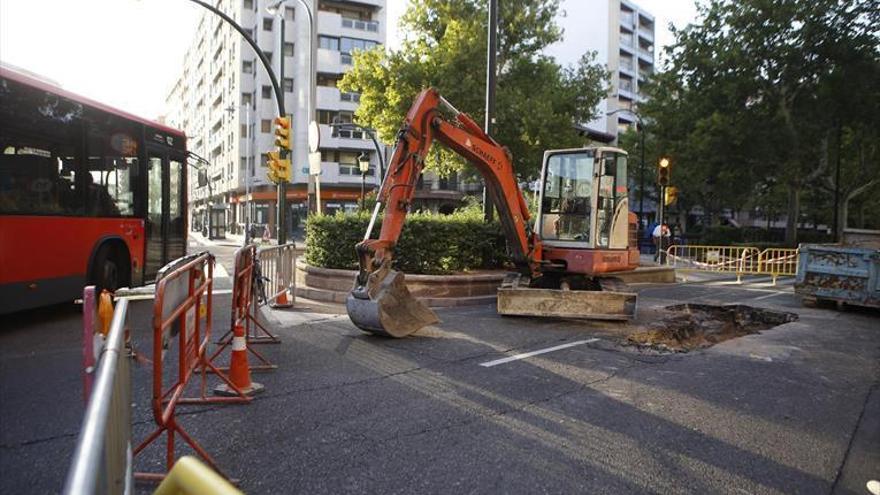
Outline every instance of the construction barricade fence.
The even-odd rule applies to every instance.
[[[179,424],[176,412],[178,406],[186,404],[245,403],[252,400],[225,375],[208,357],[207,348],[211,339],[213,302],[212,298],[214,258],[210,253],[203,252],[178,259],[162,268],[157,278],[153,308],[152,331],[152,390],[151,407],[157,428],[133,450],[135,457],[164,433],[166,437],[165,452],[166,470],[170,470],[175,463],[175,440],[178,435],[211,467],[222,474],[214,460],[196,440]],[[229,397],[207,396],[207,375],[209,371],[217,375],[233,394]],[[135,478],[158,481],[165,477],[165,473],[135,473]],[[200,379],[197,387],[191,386],[191,378],[198,373]],[[197,388],[198,395],[186,396],[188,390]]]
[[[697,271],[731,273],[736,275],[737,281],[741,283],[743,275],[766,275],[772,277],[773,285],[780,276],[793,276],[797,275],[798,257],[798,248],[770,248],[762,250],[754,247],[739,246],[674,245],[667,248],[665,264],[674,268],[678,272]]]
[[[258,359],[260,363],[249,367],[251,371],[269,371],[278,368],[261,353],[251,346],[256,343],[280,343],[280,339],[269,331],[259,320],[257,287],[260,276],[258,254],[255,244],[250,244],[236,250],[234,258],[234,269],[232,277],[233,284],[230,323],[229,330],[217,341],[218,347],[210,359],[213,361],[223,353],[225,349],[231,346],[235,347],[236,332],[240,331],[244,336],[246,351]]]
[[[261,304],[268,304],[274,307],[289,307],[294,303],[295,285],[295,243],[284,244],[284,245],[261,248],[258,253],[259,265],[257,275],[257,289],[261,299]]]
[[[103,294],[103,305],[99,311],[98,298],[94,286],[85,287],[83,300],[84,356],[84,394],[87,401],[85,414],[63,491],[65,495],[84,494],[110,494],[133,493],[131,426],[132,411],[131,367],[126,345],[127,335],[126,323],[129,303],[125,298],[118,301],[115,308],[109,307],[109,294]]]

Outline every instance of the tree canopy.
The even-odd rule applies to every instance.
[[[435,87],[448,101],[481,123],[484,119],[486,73],[487,19],[486,2],[477,0],[424,0],[411,3],[400,22],[404,40],[399,50],[389,52],[381,48],[355,53],[353,67],[338,84],[342,90],[360,93],[360,105],[356,113],[358,123],[377,129],[383,141],[392,143],[417,93],[428,87]],[[559,10],[559,0],[522,0],[517,2],[499,2],[496,109],[493,137],[511,150],[517,172],[524,178],[535,177],[539,170],[544,149],[583,145],[583,140],[572,127],[575,122],[587,122],[592,118],[596,105],[604,95],[605,69],[593,62],[592,54],[586,54],[575,67],[562,67],[543,53],[544,49],[561,38],[562,32],[553,21]],[[427,165],[442,174],[463,168],[462,160],[435,146]]]
[[[676,165],[675,180],[681,189],[680,198],[708,209],[754,207],[777,202],[783,188],[788,216],[787,241],[794,244],[797,223],[802,214],[801,193],[808,190],[810,202],[826,201],[834,186],[834,166],[839,156],[841,171],[841,213],[845,218],[847,202],[880,183],[880,136],[878,132],[880,102],[880,4],[877,0],[708,0],[699,5],[699,18],[695,23],[675,32],[675,43],[666,50],[668,65],[648,85],[649,100],[639,108],[653,135],[654,152],[671,155]]]

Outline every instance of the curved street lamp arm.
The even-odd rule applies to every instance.
[[[271,67],[271,62],[253,39],[234,20],[218,9],[201,0],[189,0],[207,9],[220,17],[237,31],[248,43],[259,58],[262,64],[267,72],[274,90],[279,113],[279,115],[286,115],[283,96],[276,75]]]

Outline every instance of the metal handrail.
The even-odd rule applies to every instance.
[[[131,433],[131,380],[129,362],[125,352],[125,327],[128,305],[128,301],[124,298],[117,301],[106,343],[98,364],[93,390],[89,400],[73,457],[63,490],[64,495],[104,493],[132,493],[131,447],[130,443]]]

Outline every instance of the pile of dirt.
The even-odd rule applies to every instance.
[[[667,307],[659,314],[659,318],[642,329],[629,335],[627,339],[629,344],[661,350],[682,351],[708,347],[727,340],[759,332],[779,325],[797,320],[797,315],[793,313],[775,311],[743,305],[728,305],[722,306],[695,304],[682,304]]]

